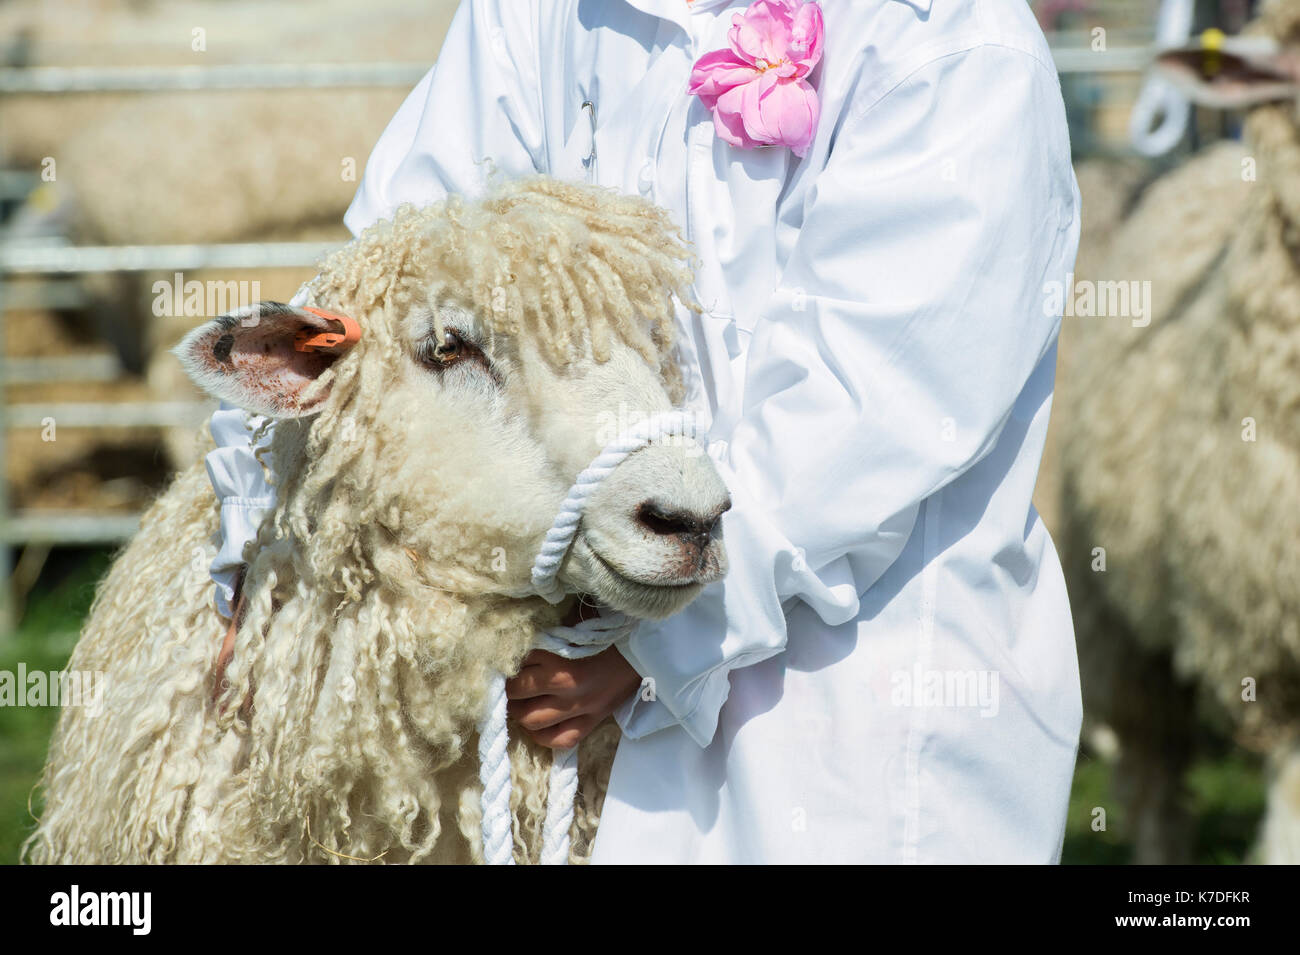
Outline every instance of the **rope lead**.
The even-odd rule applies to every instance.
[[[681,436],[698,441],[698,428],[693,413],[676,411],[651,416],[619,436],[577,477],[537,555],[530,575],[535,592],[554,605],[565,597],[557,578],[561,562],[572,544],[586,506],[599,483],[630,455],[663,436]],[[486,711],[478,727],[480,767],[483,856],[488,865],[514,865],[510,801],[512,785],[508,748],[507,705],[504,674],[496,673],[490,683]],[[577,747],[553,752],[543,833],[542,865],[564,865],[568,860],[578,778]],[[537,636],[533,646],[574,660],[602,652],[632,632],[637,622],[621,613],[611,613],[568,627],[554,627]]]

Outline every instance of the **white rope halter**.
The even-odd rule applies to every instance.
[[[533,589],[551,603],[558,603],[565,595],[557,579],[559,568],[574,539],[586,505],[599,483],[631,454],[664,436],[681,436],[698,441],[699,432],[694,415],[688,412],[665,412],[643,420],[610,443],[590,465],[578,475],[536,557],[531,574]],[[510,798],[512,786],[508,751],[507,706],[504,674],[496,673],[490,682],[486,712],[478,726],[480,767],[483,850],[486,864],[514,864]],[[553,753],[543,833],[541,864],[567,864],[570,839],[578,781],[577,747]],[[603,651],[630,633],[637,621],[613,612],[569,627],[556,627],[542,633],[534,640],[534,647],[572,659],[583,658]]]

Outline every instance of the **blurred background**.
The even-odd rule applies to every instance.
[[[234,306],[262,299],[289,300],[321,254],[348,238],[341,221],[375,140],[405,95],[436,57],[456,0],[0,0],[0,585],[0,671],[61,669],[110,558],[178,464],[193,460],[197,430],[212,410],[166,351],[191,327]],[[1149,709],[1122,727],[1109,706],[1089,704],[1064,850],[1066,863],[1170,862],[1234,863],[1259,859],[1268,792],[1285,774],[1277,735],[1261,741],[1200,697],[1204,675],[1180,662],[1176,621],[1154,643],[1138,634],[1132,683],[1103,687],[1111,695],[1151,692]],[[1253,0],[1037,0],[1030,4],[1052,44],[1065,96],[1085,210],[1079,276],[1101,274],[1115,234],[1155,184],[1243,132],[1241,111],[1196,109],[1148,71],[1155,47],[1179,45],[1211,28],[1236,35],[1255,13]],[[32,820],[33,792],[57,709],[0,706],[0,863],[12,862]],[[1071,408],[1059,399],[1036,502],[1060,548],[1069,547],[1070,486],[1059,433]],[[1137,627],[1078,613],[1078,602],[1104,598],[1074,593],[1081,643],[1124,655]],[[1069,317],[1059,354],[1062,383],[1071,372]]]

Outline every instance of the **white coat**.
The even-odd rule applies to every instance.
[[[355,233],[402,203],[481,191],[488,169],[583,178],[649,197],[671,211],[703,259],[695,289],[706,314],[681,313],[689,406],[710,422],[710,449],[735,501],[723,524],[732,571],[676,618],[642,626],[619,650],[654,684],[616,714],[623,731],[594,854],[594,862],[1050,862],[1059,858],[1082,711],[1070,610],[1055,549],[1030,500],[1049,419],[1063,284],[1076,256],[1080,213],[1058,80],[1045,41],[1022,0],[824,0],[825,55],[810,78],[821,99],[820,127],[803,161],[785,147],[735,148],[716,138],[708,109],[685,90],[693,61],[724,44],[736,1],[688,0],[466,0],[455,17],[438,62],[401,107],[376,147],[345,223]],[[234,439],[210,461],[227,516],[227,537],[244,534],[265,505],[246,450]],[[228,540],[213,573],[228,583],[241,542]]]

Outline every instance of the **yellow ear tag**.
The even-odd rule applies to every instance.
[[[27,201],[34,209],[41,213],[48,213],[55,209],[59,203],[56,189],[52,183],[42,183],[29,194]]]
[[[1220,55],[1226,36],[1223,31],[1216,28],[1212,28],[1204,31],[1201,36],[1201,44],[1204,55],[1202,63],[1204,74],[1208,79],[1218,75],[1222,69],[1222,60]]]

